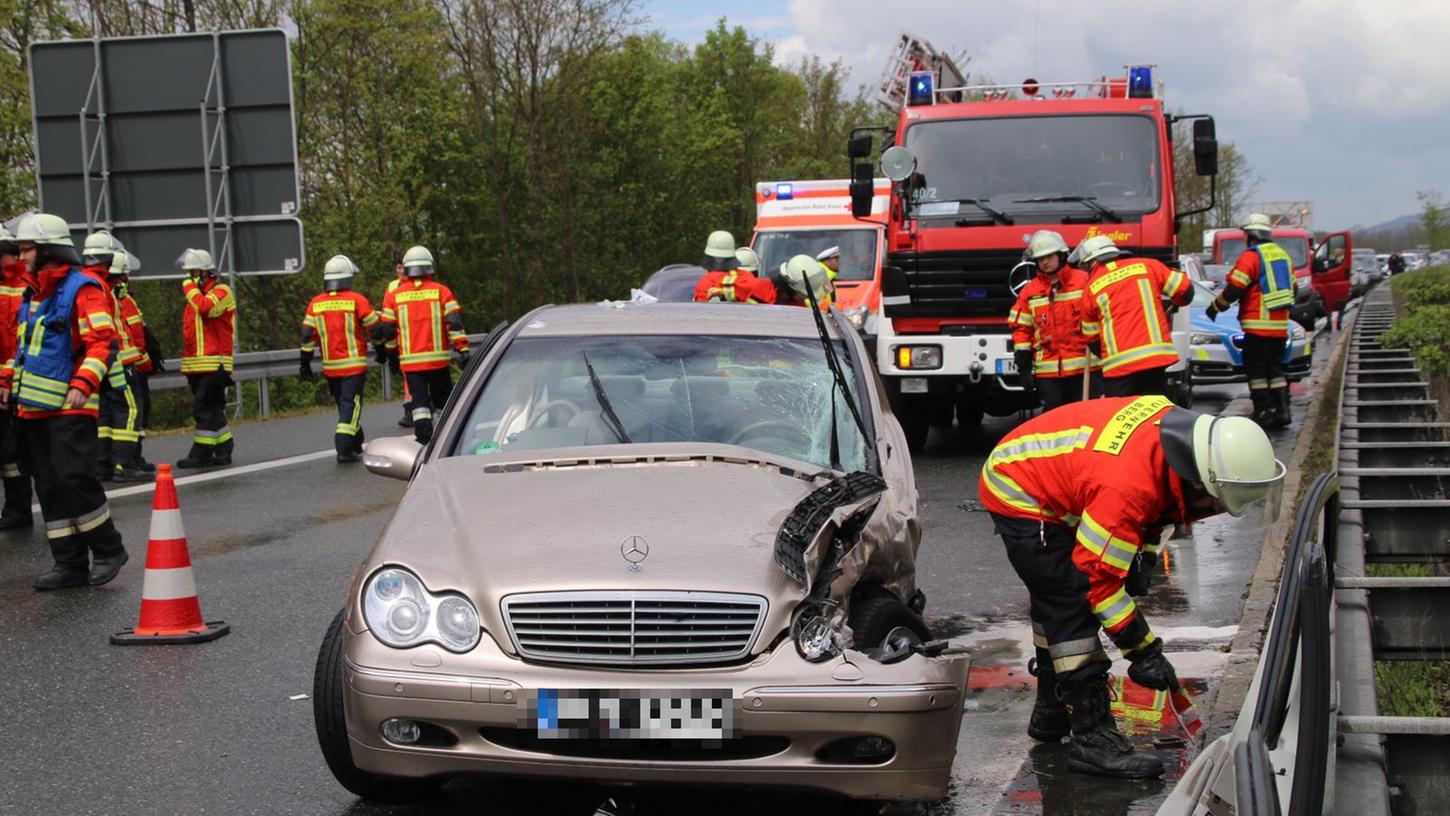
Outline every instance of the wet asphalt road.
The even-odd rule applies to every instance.
[[[281,467],[246,472],[246,466],[327,449],[334,419],[324,414],[236,427],[238,475],[179,486],[204,615],[231,623],[233,634],[201,647],[127,649],[108,646],[107,635],[135,625],[151,500],[149,492],[113,497],[111,508],[134,559],[113,584],[95,589],[37,595],[29,583],[50,564],[42,534],[0,533],[0,706],[12,731],[0,750],[0,814],[551,814],[587,816],[611,794],[639,814],[714,813],[792,814],[840,812],[833,800],[693,790],[608,791],[591,787],[468,780],[450,783],[440,801],[410,809],[361,804],[333,782],[316,748],[310,700],[288,699],[310,692],[316,651],[353,570],[388,520],[405,485],[334,463],[329,454]],[[1027,643],[1026,598],[991,532],[990,518],[975,505],[976,473],[992,444],[1015,420],[989,420],[980,430],[937,429],[917,466],[925,532],[920,567],[928,614],[941,633],[974,648],[974,671],[950,798],[939,804],[889,807],[892,814],[1061,813],[1151,813],[1170,782],[1108,783],[1065,773],[1063,746],[1031,746],[1023,730],[1033,692],[1024,670]],[[1239,616],[1240,599],[1258,556],[1257,537],[1201,524],[1191,540],[1172,542],[1170,575],[1143,607],[1176,652],[1181,676],[1211,679]],[[369,436],[396,433],[396,405],[369,407],[363,421]],[[147,441],[148,459],[165,462],[183,454],[188,440],[172,435]],[[1201,388],[1197,409],[1221,411],[1243,388]],[[1186,766],[1181,750],[1168,758]]]

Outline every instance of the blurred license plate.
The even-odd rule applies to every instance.
[[[533,730],[542,739],[721,740],[735,737],[735,704],[730,690],[582,689],[540,689],[521,704],[521,726]]]
[[[996,367],[996,373],[999,375],[1010,375],[1018,373],[1015,359],[1011,358],[998,358],[995,363]]]
[[[929,392],[927,379],[923,377],[907,377],[901,379],[901,393],[922,394]]]

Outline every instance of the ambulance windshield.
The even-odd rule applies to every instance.
[[[760,257],[762,274],[775,269],[795,255],[807,254],[813,257],[832,247],[840,247],[840,268],[836,280],[852,281],[871,280],[876,277],[878,227],[862,228],[777,230],[764,230],[757,233],[753,248]]]

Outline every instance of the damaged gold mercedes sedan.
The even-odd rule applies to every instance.
[[[362,797],[396,799],[424,795],[454,774],[583,779],[609,784],[679,783],[816,790],[865,799],[930,800],[944,796],[957,742],[969,661],[929,633],[914,570],[920,536],[915,482],[906,443],[861,340],[839,314],[776,306],[610,303],[542,308],[495,330],[473,356],[426,449],[403,437],[373,440],[363,461],[374,472],[412,481],[394,516],[363,563],[319,652],[314,691],[316,729],[324,758],[341,785]]]

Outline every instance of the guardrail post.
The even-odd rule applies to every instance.
[[[260,379],[260,416],[266,419],[270,414],[270,398],[269,379],[265,376]]]
[[[383,401],[391,401],[392,397],[392,387],[390,367],[387,365],[380,366],[382,373],[382,397]]]

